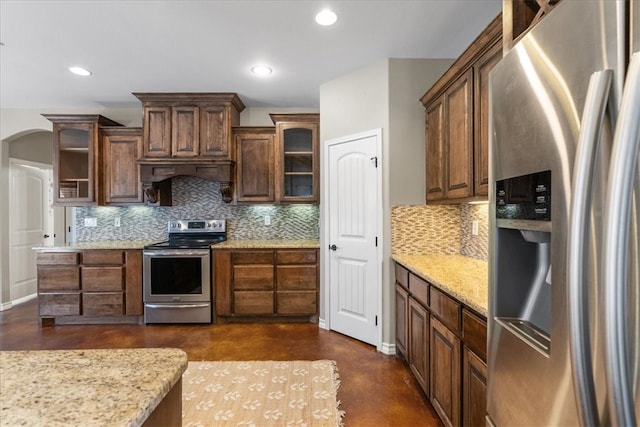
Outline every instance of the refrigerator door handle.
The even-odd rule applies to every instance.
[[[583,112],[573,172],[573,185],[568,237],[567,255],[570,352],[572,361],[572,373],[577,402],[580,425],[595,426],[599,425],[593,374],[593,365],[588,323],[589,310],[588,291],[583,285],[588,283],[586,265],[589,231],[589,217],[593,180],[593,172],[600,143],[601,133],[609,96],[613,73],[613,70],[603,70],[591,74]]]
[[[605,215],[604,279],[606,286],[604,298],[605,310],[607,394],[608,404],[612,410],[613,424],[620,426],[636,426],[634,402],[634,393],[630,370],[627,314],[628,276],[629,240],[631,201],[640,143],[640,53],[635,53],[631,57],[614,136],[607,192],[607,203]]]

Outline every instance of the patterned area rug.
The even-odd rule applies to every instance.
[[[343,411],[339,410],[339,402],[335,399],[340,382],[335,362],[327,359],[317,361],[261,361],[231,362],[225,361],[189,362],[187,370],[183,373],[182,398],[184,427],[225,426],[297,426],[304,427],[327,426],[342,426]]]

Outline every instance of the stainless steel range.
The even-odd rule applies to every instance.
[[[226,241],[226,220],[173,220],[168,223],[169,240],[144,247],[143,253],[143,294],[145,323],[212,323],[213,290],[212,281],[211,245]]]

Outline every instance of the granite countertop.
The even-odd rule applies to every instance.
[[[393,254],[392,258],[417,275],[446,292],[482,315],[487,316],[488,296],[488,262],[461,255],[429,254]]]
[[[128,349],[5,351],[0,352],[0,399],[2,403],[0,413],[0,425],[41,426],[122,426],[141,425],[180,379],[187,366],[187,355],[180,349],[161,348],[157,349]]]
[[[79,242],[73,243],[68,243],[58,246],[43,246],[33,247],[32,249],[44,252],[88,250],[95,249],[107,249],[132,250],[143,249],[144,246],[159,242],[159,240],[116,240],[108,241]]]
[[[314,249],[319,248],[319,240],[315,239],[291,240],[275,240],[228,240],[213,246],[214,249],[255,249],[284,248],[301,248],[305,249],[307,248]]]

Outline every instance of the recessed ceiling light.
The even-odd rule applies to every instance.
[[[257,65],[253,67],[252,66],[251,70],[253,73],[259,76],[267,76],[271,74],[273,70],[269,67],[265,65]]]
[[[316,22],[321,25],[326,26],[333,25],[337,20],[337,15],[332,11],[328,9],[325,9],[317,14],[315,18]]]
[[[71,67],[70,66],[69,71],[77,75],[82,76],[90,76],[92,73],[89,71],[81,67]]]

